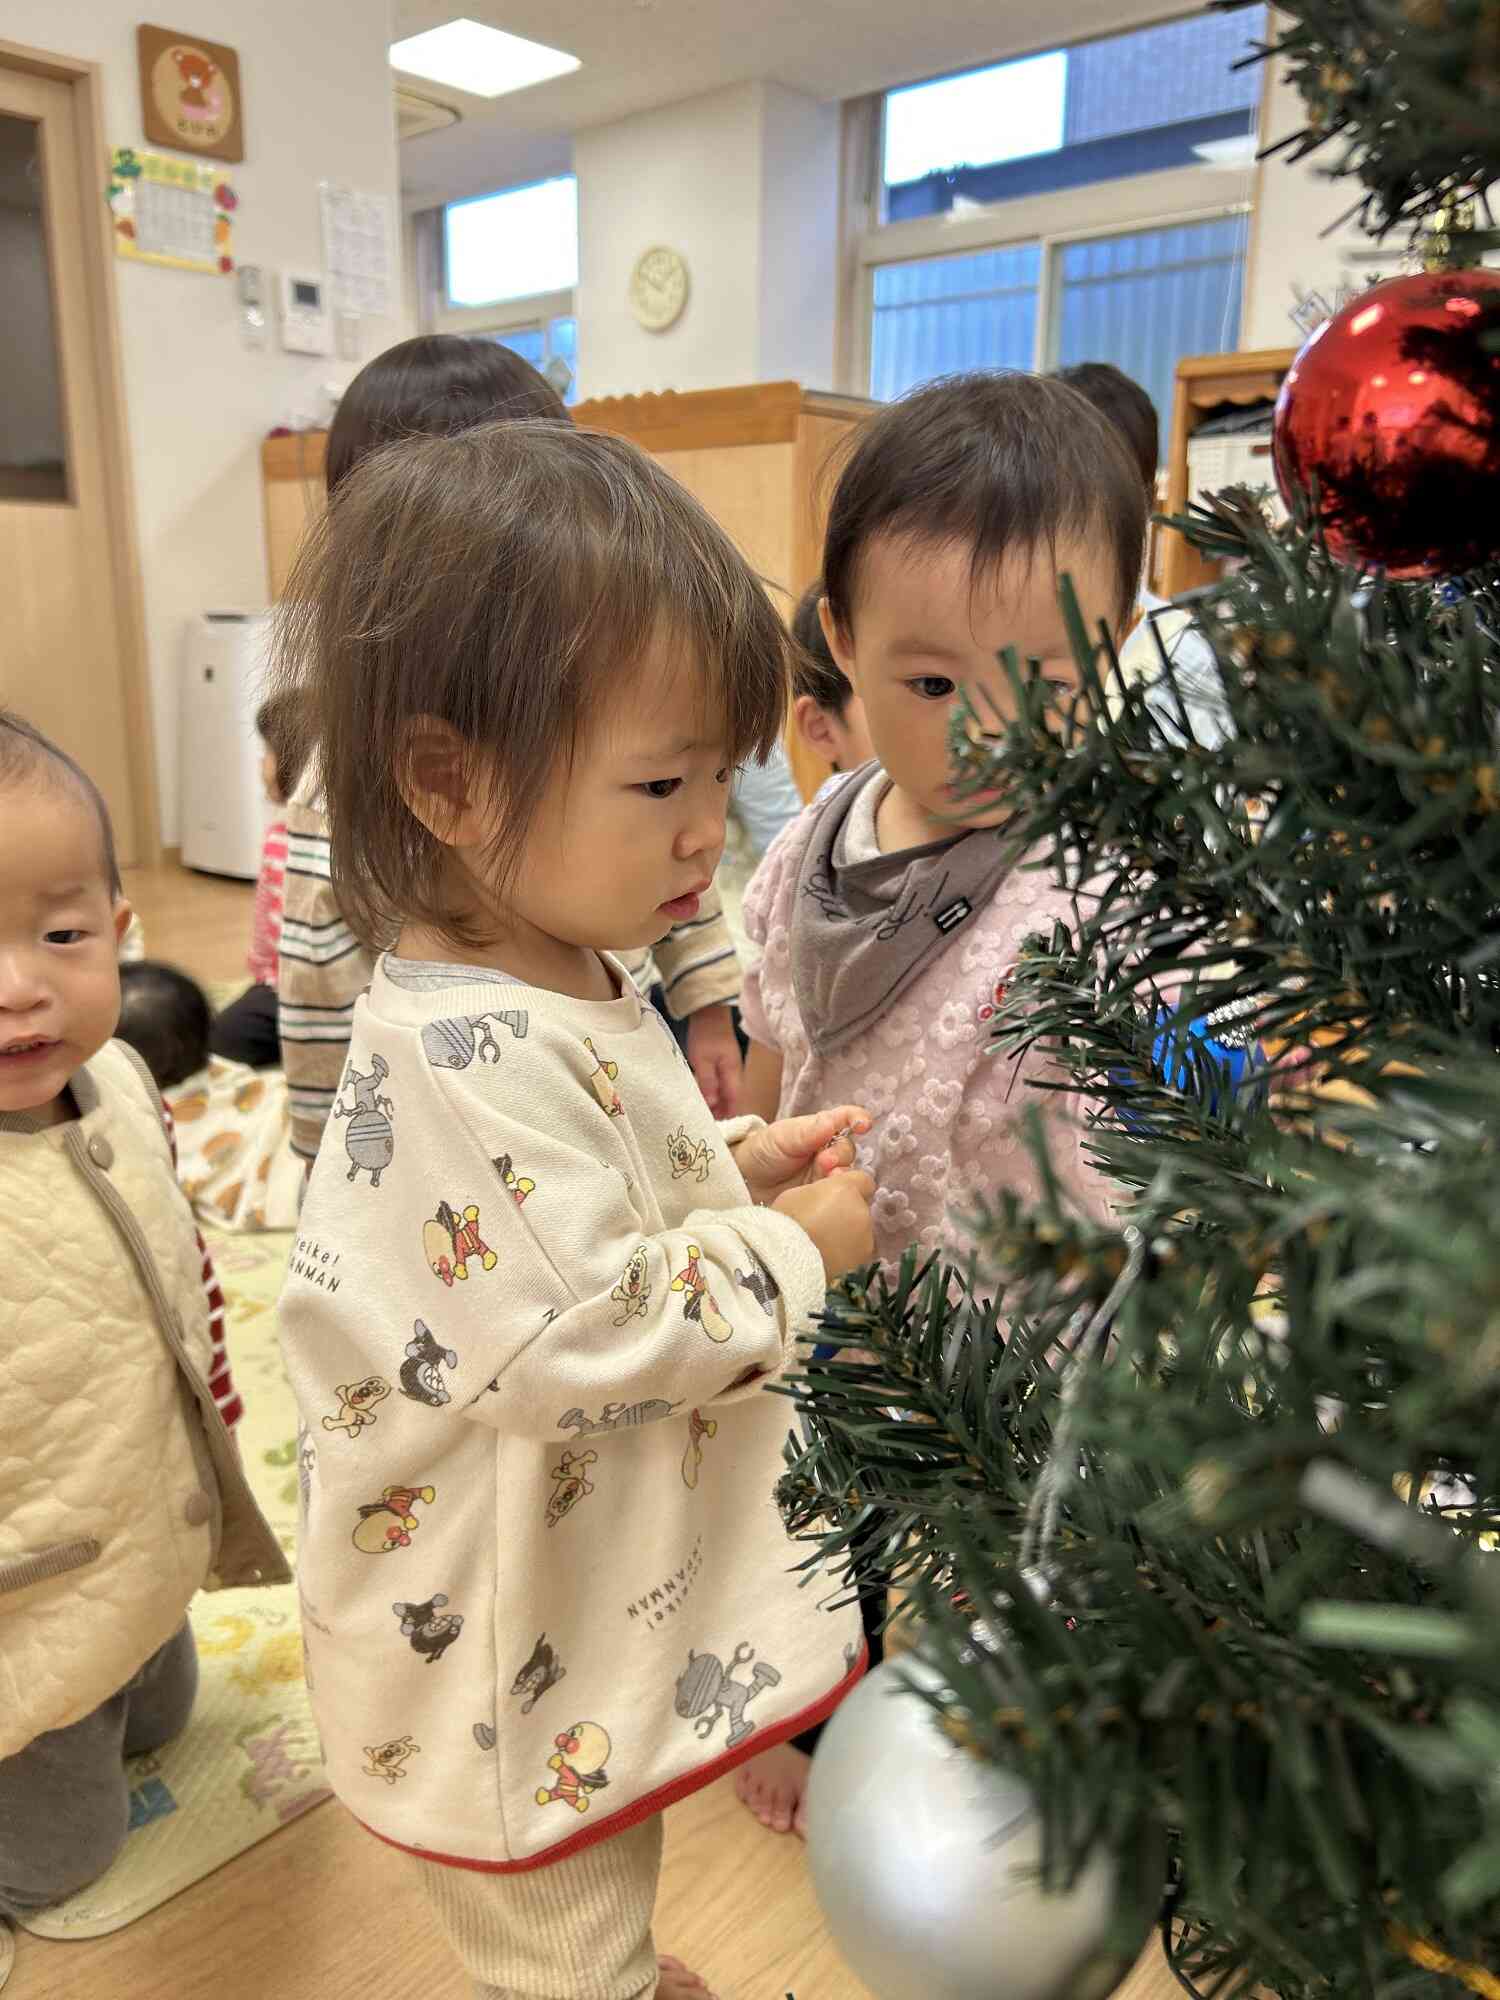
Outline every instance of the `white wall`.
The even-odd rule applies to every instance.
[[[834,385],[839,219],[840,109],[773,84],[766,88],[761,186],[761,291],[759,380],[793,380],[808,388],[831,389]]]
[[[580,217],[578,306],[580,394],[585,397],[732,386],[770,379],[795,379],[812,388],[832,383],[838,160],[838,111],[777,86],[755,82],[579,133],[574,142]],[[691,274],[689,300],[681,319],[664,334],[642,330],[629,307],[628,279],[639,254],[656,243],[680,250]]]
[[[1335,228],[1362,193],[1357,180],[1329,181],[1321,170],[1339,155],[1336,141],[1294,166],[1281,155],[1259,162],[1252,251],[1241,323],[1240,347],[1245,350],[1297,346],[1302,338],[1288,315],[1295,304],[1293,286],[1330,293],[1346,273],[1341,250],[1352,245],[1369,247],[1354,222]],[[1269,144],[1306,126],[1305,107],[1278,59],[1271,62],[1261,129],[1263,144]],[[1392,244],[1391,269],[1395,267],[1401,246]]]
[[[183,621],[197,608],[262,604],[267,596],[258,445],[276,423],[317,422],[326,417],[325,382],[345,384],[360,363],[324,358],[249,352],[241,345],[234,280],[116,261],[119,315],[155,715],[164,842],[177,841],[176,671]],[[398,170],[387,50],[390,37],[388,0],[196,0],[186,28],[238,50],[247,159],[226,169],[239,198],[232,247],[238,261],[274,269],[321,267],[320,177],[396,196]],[[143,146],[135,30],[144,13],[137,0],[4,0],[4,34],[13,41],[104,65],[107,143]],[[370,357],[407,331],[398,277],[391,316],[363,325],[360,359]],[[392,257],[400,257],[399,230],[393,230]]]

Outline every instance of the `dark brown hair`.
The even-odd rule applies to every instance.
[[[792,687],[794,697],[810,696],[821,709],[841,719],[854,695],[852,686],[831,655],[819,616],[819,606],[823,593],[823,581],[819,578],[807,589],[798,605],[792,621],[792,635],[796,643],[792,663]]]
[[[1090,362],[1059,369],[1056,377],[1076,390],[1120,430],[1141,471],[1142,479],[1153,498],[1159,460],[1160,435],[1157,411],[1145,388],[1111,363]]]
[[[255,716],[255,728],[271,754],[275,768],[275,783],[284,801],[291,798],[307,762],[308,746],[303,720],[303,704],[297,692],[284,690],[262,702]]]
[[[115,1035],[142,1056],[159,1090],[165,1092],[181,1084],[209,1063],[213,1011],[202,989],[185,973],[169,964],[147,960],[120,965],[121,1011]]]
[[[101,841],[104,870],[112,898],[121,897],[123,890],[110,814],[100,790],[81,766],[33,725],[11,711],[0,709],[0,786],[43,773],[76,794],[97,819]]]
[[[492,341],[449,335],[423,335],[398,343],[368,363],[343,392],[329,432],[325,465],[326,488],[331,494],[359,461],[371,451],[410,434],[451,435],[483,423],[505,419],[570,421],[561,397],[540,374],[516,354]]]
[[[1054,378],[1018,373],[977,373],[941,379],[890,405],[856,432],[832,500],[825,542],[823,588],[840,629],[852,632],[861,561],[870,541],[885,535],[913,543],[956,540],[970,545],[974,582],[1015,553],[1054,552],[1063,537],[1102,538],[1114,557],[1114,618],[1123,622],[1136,598],[1141,578],[1147,520],[1144,489],[1119,433],[1075,390]]]
[[[512,883],[533,815],[557,768],[567,766],[599,713],[626,692],[645,650],[662,636],[680,644],[701,673],[705,700],[723,720],[729,762],[764,755],[779,735],[786,709],[790,640],[768,597],[725,533],[675,480],[627,440],[547,422],[504,422],[447,437],[413,438],[370,455],[341,485],[305,545],[279,613],[276,685],[304,690],[308,725],[321,750],[336,903],[358,936],[378,947],[407,922],[429,925],[460,946],[482,941],[448,907],[447,850],[406,804],[410,726],[419,717],[446,723],[467,748],[464,789],[494,806],[498,833],[483,865],[497,895]]]

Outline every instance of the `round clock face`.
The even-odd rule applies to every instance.
[[[687,302],[688,290],[688,268],[679,253],[663,245],[645,251],[637,262],[631,277],[629,291],[632,307],[640,324],[650,331],[664,331],[679,318]]]

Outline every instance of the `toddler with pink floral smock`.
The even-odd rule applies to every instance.
[[[751,1046],[747,1107],[771,1117],[852,1098],[874,1118],[859,1159],[879,1183],[873,1213],[879,1258],[894,1265],[905,1249],[965,1251],[964,1212],[1008,1189],[1034,1199],[1040,1176],[1024,1135],[1028,1111],[1047,1119],[1052,1165],[1062,1186],[1098,1212],[1107,1192],[1087,1158],[1080,1108],[1068,1092],[1027,1087],[1060,1078],[1038,1053],[1013,1061],[994,1051],[992,1020],[1025,941],[1071,921],[1072,898],[1004,831],[1011,805],[994,797],[962,806],[952,789],[947,737],[958,696],[1001,727],[1014,699],[998,654],[1012,646],[1056,683],[1077,679],[1057,586],[1069,574],[1091,630],[1102,617],[1121,634],[1134,604],[1146,521],[1140,481],[1117,433],[1075,390],[1052,378],[1000,373],[948,379],[889,407],[864,430],[833,495],[825,553],[821,615],[831,655],[861,700],[876,758],[828,788],[774,843],[744,897],[744,931],[758,950],[740,1004]]]
[[[1055,683],[1076,686],[1078,674],[1058,593],[1061,576],[1071,577],[1087,627],[1123,633],[1135,602],[1146,528],[1145,490],[1118,432],[1076,390],[1055,379],[996,373],[941,381],[882,411],[861,433],[833,496],[825,547],[821,623],[833,661],[861,703],[876,759],[828,786],[773,845],[746,893],[743,916],[753,954],[740,1005],[751,1044],[742,1105],[770,1119],[845,1100],[861,1103],[873,1118],[858,1159],[878,1184],[872,1212],[877,1254],[889,1268],[909,1247],[966,1256],[965,1214],[1009,1191],[1034,1201],[1041,1177],[1025,1133],[1031,1111],[1045,1120],[1052,1170],[1066,1195],[1097,1216],[1109,1206],[1109,1189],[1088,1160],[1082,1107],[1038,1052],[1013,1061],[995,1051],[992,1020],[1026,941],[1071,920],[1072,900],[1005,829],[1014,803],[994,793],[962,805],[953,792],[948,740],[957,698],[997,731],[1014,709],[1001,652],[1011,646]],[[740,1795],[768,1827],[800,1831],[808,1738],[761,1755],[739,1773]],[[872,1657],[878,1656],[883,1609],[877,1565],[855,1545],[854,1564]]]

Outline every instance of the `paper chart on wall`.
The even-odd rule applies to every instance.
[[[334,311],[363,315],[386,314],[390,308],[390,255],[391,203],[388,195],[364,193],[327,181],[320,183],[324,253]]]

